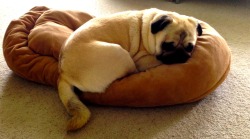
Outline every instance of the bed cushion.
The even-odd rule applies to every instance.
[[[105,92],[101,94],[96,94],[85,92],[79,95],[82,101],[103,105],[120,106],[145,107],[149,107],[171,105],[194,102],[203,98],[214,91],[226,78],[230,69],[231,55],[229,47],[224,39],[215,29],[205,22],[200,20],[203,32],[202,36],[199,35],[193,56],[184,64],[163,65],[118,80],[111,84]],[[57,87],[58,74],[58,59],[61,46],[70,34],[80,26],[94,17],[89,14],[81,11],[67,10],[60,10],[50,9],[46,7],[34,7],[29,11],[18,19],[11,22],[6,31],[3,43],[3,52],[7,63],[11,70],[18,75],[24,78],[32,81]]]

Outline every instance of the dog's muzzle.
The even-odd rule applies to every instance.
[[[163,42],[162,45],[162,52],[161,54],[156,56],[156,58],[165,64],[183,63],[184,63],[190,58],[194,48],[194,45],[191,43],[190,43],[186,46],[183,45],[183,40],[185,39],[186,35],[186,33],[182,33],[180,36],[180,40],[177,45],[178,46],[174,46],[174,42]]]

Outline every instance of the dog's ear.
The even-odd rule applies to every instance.
[[[198,36],[201,36],[203,31],[202,32],[202,28],[200,24],[198,22],[197,28]]]
[[[162,30],[169,24],[174,20],[170,17],[165,15],[166,16],[163,16],[159,19],[151,24],[151,32],[152,34],[156,34],[158,32]]]

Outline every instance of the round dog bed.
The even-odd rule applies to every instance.
[[[231,55],[228,45],[221,35],[207,23],[200,21],[203,31],[202,36],[199,36],[193,55],[186,63],[181,64],[163,65],[120,79],[111,84],[103,94],[83,93],[78,96],[85,102],[89,102],[104,105],[121,106],[148,107],[170,105],[194,102],[203,98],[215,90],[225,79],[230,69]],[[7,63],[11,70],[18,75],[26,79],[40,83],[51,85],[57,88],[58,70],[58,59],[61,47],[65,40],[73,31],[93,17],[87,13],[77,11],[55,10],[44,7],[34,7],[28,12],[16,20],[12,21],[7,29],[4,37],[3,46],[4,55]]]

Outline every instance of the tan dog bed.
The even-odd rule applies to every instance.
[[[184,64],[163,65],[124,78],[116,81],[109,86],[105,93],[101,94],[84,93],[79,95],[83,101],[104,105],[121,106],[148,107],[170,105],[194,102],[203,98],[215,90],[225,79],[230,69],[231,55],[229,48],[226,42],[211,26],[206,23],[201,21],[201,25],[204,33],[199,37],[192,57]],[[27,13],[22,16],[18,19],[12,21],[7,29],[4,37],[3,46],[4,56],[9,67],[18,75],[26,79],[40,83],[51,85],[57,88],[58,70],[58,59],[61,46],[69,35],[80,26],[94,17],[86,13],[78,11],[54,10],[44,7],[34,7]]]

